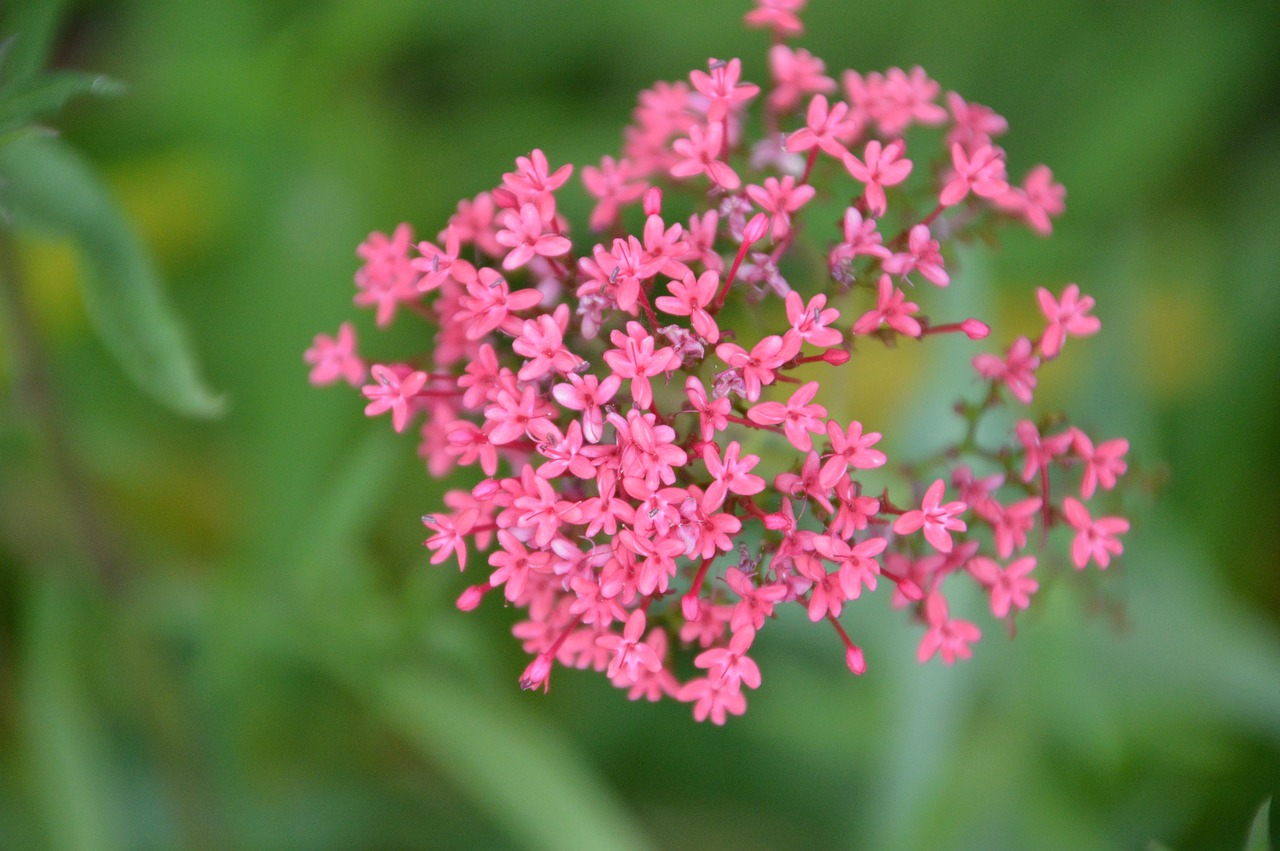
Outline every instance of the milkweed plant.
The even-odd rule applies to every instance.
[[[801,0],[759,0],[744,21],[771,34],[767,83],[744,81],[740,59],[710,59],[686,78],[642,90],[619,155],[578,170],[594,206],[585,227],[567,220],[557,206],[576,169],[533,148],[493,188],[464,201],[433,240],[418,240],[407,223],[358,247],[355,302],[385,327],[406,312],[423,324],[430,347],[395,361],[367,362],[350,323],[316,339],[305,355],[313,385],[347,382],[363,394],[367,416],[388,415],[395,431],[414,430],[430,475],[474,470],[475,486],[446,492],[442,507],[423,515],[431,564],[452,563],[475,579],[456,601],[467,612],[496,597],[522,612],[512,631],[531,658],[519,685],[546,690],[556,665],[600,671],[633,699],[689,702],[695,719],[721,724],[746,710],[745,692],[763,682],[752,645],[781,607],[796,606],[831,630],[855,675],[869,663],[840,618],[853,602],[876,591],[920,626],[918,660],[969,658],[982,629],[951,612],[947,594],[964,582],[981,587],[993,618],[1010,623],[1038,591],[1037,567],[1055,527],[1068,527],[1073,567],[1107,569],[1130,523],[1098,504],[1126,471],[1127,440],[1087,434],[1059,413],[1033,414],[1038,372],[1101,325],[1076,283],[1036,291],[1041,323],[987,351],[991,327],[979,317],[926,315],[938,291],[950,287],[953,246],[1011,223],[1048,236],[1066,193],[1043,164],[1012,183],[998,142],[1008,123],[992,109],[946,92],[920,68],[830,75],[821,59],[789,42],[802,33]],[[908,464],[885,455],[877,425],[830,415],[866,347],[906,345],[949,333],[974,342],[973,377],[955,408],[961,435],[950,447]],[[1007,405],[1016,424],[996,443],[979,424]],[[836,221],[807,214],[814,199],[845,207]]]

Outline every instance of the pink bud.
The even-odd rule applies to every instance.
[[[919,585],[910,579],[904,579],[898,583],[898,589],[907,600],[912,601],[920,601],[923,597],[923,592]]]
[[[969,318],[960,323],[962,331],[972,340],[980,340],[986,338],[990,333],[990,327],[986,324],[974,318]]]
[[[477,608],[482,601],[484,593],[491,588],[487,585],[476,585],[467,588],[458,599],[456,604],[458,609],[462,611],[471,611]]]
[[[838,366],[845,364],[851,359],[851,355],[848,351],[841,349],[828,349],[822,356],[822,360],[831,365]]]
[[[744,229],[743,238],[743,243],[754,243],[762,239],[769,227],[769,217],[763,213],[757,213],[747,224]]]
[[[681,600],[682,612],[686,620],[692,622],[698,620],[700,613],[699,598],[697,594],[690,593],[683,596]]]
[[[865,673],[866,669],[866,663],[862,649],[856,645],[850,645],[846,652],[846,663],[850,670],[856,675],[861,675]]]
[[[649,188],[645,193],[643,197],[643,207],[646,217],[660,214],[663,196],[662,191],[659,187],[654,186]]]
[[[549,688],[549,677],[552,665],[552,659],[547,654],[539,654],[526,668],[519,681],[520,687],[526,690],[542,687],[545,693]]]

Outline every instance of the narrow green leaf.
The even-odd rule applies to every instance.
[[[576,848],[602,850],[650,848],[638,826],[608,791],[601,779],[589,771],[584,757],[573,744],[510,706],[498,708],[439,676],[428,678],[416,672],[391,673],[381,678],[370,696],[389,723],[427,756],[438,770],[445,773],[499,824],[505,828],[519,846],[555,850]]]
[[[1269,851],[1272,847],[1270,836],[1270,816],[1271,798],[1267,798],[1262,804],[1255,815],[1243,851]]]
[[[22,689],[25,734],[33,792],[52,847],[93,850],[115,848],[106,791],[110,787],[103,761],[103,742],[76,671],[75,655],[82,646],[76,632],[81,613],[76,611],[75,591],[47,579],[35,589],[28,635],[23,643],[26,651]]]
[[[22,0],[6,4],[0,19],[0,35],[8,36],[8,43],[0,59],[0,84],[31,79],[46,65],[53,39],[62,16],[63,0]]]
[[[223,404],[204,385],[182,325],[162,291],[153,266],[110,195],[87,163],[57,138],[27,136],[0,149],[0,210],[8,210],[17,226],[32,226],[71,238],[83,260],[82,288],[88,312],[98,334],[128,375],[143,390],[182,414],[204,417],[218,416]]]
[[[71,98],[84,94],[115,95],[123,91],[124,85],[104,75],[72,71],[61,71],[41,75],[11,87],[0,88],[0,134],[18,129],[41,117],[59,112]]]

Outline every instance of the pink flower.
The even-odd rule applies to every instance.
[[[717,356],[732,368],[739,370],[745,385],[745,395],[750,402],[759,399],[762,386],[773,383],[777,370],[797,355],[802,345],[799,336],[790,332],[783,336],[773,335],[764,338],[748,352],[740,346],[730,343],[719,344],[716,349]]]
[[[730,400],[725,396],[713,400],[708,397],[705,388],[696,376],[689,376],[686,381],[686,394],[693,409],[699,416],[700,437],[704,441],[713,440],[716,433],[725,429],[728,424],[727,416],[732,409]]]
[[[617,330],[612,331],[610,338],[616,348],[605,351],[604,358],[616,376],[631,379],[631,392],[636,405],[647,409],[652,403],[652,391],[649,379],[679,366],[679,361],[671,347],[655,348],[655,341],[638,322],[627,322],[626,335]]]
[[[756,0],[757,8],[750,11],[743,17],[748,27],[771,29],[776,39],[803,34],[803,26],[796,13],[802,10],[808,0]]]
[[[567,349],[564,343],[564,335],[568,329],[569,307],[561,303],[552,314],[542,314],[533,319],[525,320],[521,332],[512,342],[512,350],[526,359],[516,376],[523,381],[535,380],[553,372],[562,375],[567,375],[583,363],[582,359]]]
[[[969,508],[964,502],[955,501],[943,504],[942,500],[945,490],[945,482],[939,478],[928,489],[923,497],[921,509],[904,512],[893,524],[893,531],[898,534],[911,534],[923,527],[926,540],[939,552],[950,553],[953,547],[950,531],[966,531],[966,523],[958,517]]]
[[[776,241],[786,236],[790,230],[790,215],[814,197],[816,191],[813,186],[807,185],[796,186],[795,178],[788,175],[780,181],[772,177],[766,178],[763,187],[749,184],[746,188],[746,193],[756,205],[769,214],[772,224],[772,238]]]
[[[946,287],[949,283],[949,276],[945,270],[942,256],[939,251],[939,244],[937,240],[932,239],[928,226],[923,224],[916,224],[909,232],[908,252],[895,254],[884,260],[883,269],[890,274],[904,276],[917,269],[926,279],[939,286]]]
[[[1112,556],[1123,553],[1123,545],[1116,537],[1129,531],[1130,525],[1128,520],[1119,516],[1102,517],[1095,520],[1084,506],[1072,497],[1065,497],[1063,507],[1067,521],[1077,532],[1072,545],[1072,559],[1077,569],[1083,569],[1091,558],[1103,569],[1108,567]]]
[[[582,421],[583,436],[588,443],[597,443],[602,439],[604,416],[602,407],[612,399],[621,385],[621,377],[612,374],[601,380],[593,375],[580,376],[575,374],[566,375],[568,383],[555,385],[552,389],[552,396],[564,407],[571,410],[583,412]]]
[[[949,618],[947,602],[940,593],[932,592],[925,599],[925,617],[929,628],[918,647],[917,658],[922,663],[927,661],[936,653],[940,652],[944,663],[951,666],[958,659],[968,658],[973,654],[969,645],[979,640],[981,631],[971,622]]]
[[[1040,307],[1049,324],[1040,342],[1040,353],[1047,358],[1056,357],[1068,335],[1085,336],[1096,334],[1100,329],[1101,324],[1099,318],[1087,315],[1095,303],[1093,297],[1080,295],[1079,287],[1075,283],[1067,285],[1059,301],[1045,288],[1038,288],[1037,293]]]
[[[979,556],[970,560],[967,565],[969,572],[989,590],[992,615],[998,618],[1005,618],[1012,609],[1027,609],[1030,604],[1030,596],[1038,590],[1039,583],[1027,575],[1036,567],[1036,557],[1028,556],[1016,560],[1003,570],[994,560]]]
[[[751,421],[763,425],[783,424],[785,437],[800,451],[807,452],[812,448],[811,434],[825,433],[826,427],[824,420],[828,411],[821,405],[810,403],[820,387],[817,382],[808,382],[797,389],[786,403],[762,402],[747,410],[747,416]]]
[[[598,200],[591,214],[589,225],[592,230],[601,231],[618,221],[620,208],[641,198],[647,187],[646,183],[637,180],[633,163],[627,158],[616,160],[610,156],[603,156],[600,167],[585,166],[582,170],[581,178],[588,192]]]
[[[313,344],[304,354],[304,361],[314,366],[309,374],[309,382],[318,386],[331,384],[341,379],[356,387],[364,380],[366,367],[355,351],[356,339],[353,326],[348,321],[341,325],[335,338],[322,334],[316,335]]]
[[[1074,429],[1073,449],[1076,455],[1084,461],[1085,467],[1081,484],[1080,494],[1083,499],[1091,499],[1099,483],[1106,490],[1114,489],[1118,477],[1123,475],[1128,468],[1123,456],[1129,451],[1129,442],[1123,438],[1107,441],[1095,448],[1089,437],[1078,429]]]
[[[528,157],[516,157],[516,171],[503,174],[503,189],[513,197],[512,207],[521,208],[526,204],[533,204],[543,220],[552,218],[554,211],[554,198],[552,193],[567,181],[573,170],[573,165],[564,165],[551,174],[547,159],[541,149],[534,149]]]
[[[833,92],[836,88],[836,81],[824,74],[825,63],[804,49],[794,49],[782,44],[775,44],[769,50],[769,64],[775,86],[768,98],[768,105],[777,112],[790,112],[806,94]]]
[[[841,101],[829,106],[828,99],[822,94],[817,94],[811,101],[806,114],[806,126],[787,135],[785,149],[790,152],[800,152],[808,150],[816,146],[831,156],[843,159],[851,155],[846,146],[856,137],[860,129],[856,120],[849,116],[849,105]]]
[[[674,280],[668,283],[669,296],[659,296],[654,301],[654,306],[665,313],[676,316],[689,316],[695,331],[709,344],[719,341],[719,329],[714,319],[707,309],[713,302],[720,287],[720,276],[715,270],[709,270],[696,277],[690,271],[679,281]]]
[[[888,207],[883,187],[899,184],[906,179],[912,168],[912,161],[904,158],[905,143],[898,139],[885,146],[878,140],[871,140],[866,146],[863,161],[849,153],[844,159],[845,166],[853,177],[866,185],[865,197],[868,209],[874,217],[883,215]]]
[[[478,271],[477,279],[466,284],[466,294],[458,299],[460,309],[455,313],[453,320],[465,326],[467,340],[477,340],[501,326],[517,333],[524,321],[511,317],[512,313],[531,308],[540,303],[543,296],[538,290],[526,289],[510,292],[507,282],[495,270],[483,268]]]
[[[973,364],[976,370],[985,378],[992,381],[1003,381],[1013,396],[1024,404],[1030,404],[1036,383],[1036,371],[1040,362],[1038,357],[1033,354],[1031,341],[1025,337],[1019,337],[1009,349],[1006,358],[1002,359],[991,354],[982,353],[974,357]]]
[[[697,656],[694,661],[695,666],[708,670],[708,679],[714,683],[746,686],[750,688],[758,688],[761,682],[761,676],[757,664],[745,654],[754,641],[756,630],[749,626],[745,626],[734,632],[728,648],[713,648],[705,651]]]
[[[785,301],[787,317],[793,330],[806,342],[816,347],[827,348],[841,344],[843,337],[841,332],[828,326],[839,319],[840,313],[836,308],[826,308],[827,298],[824,294],[814,295],[806,305],[799,292],[793,291],[786,294]]]
[[[887,459],[883,452],[869,448],[881,440],[882,435],[878,432],[862,433],[863,425],[857,421],[851,422],[847,429],[842,429],[836,421],[832,420],[827,422],[827,431],[832,447],[831,457],[823,464],[819,479],[825,489],[833,489],[850,466],[856,469],[873,469],[884,465]]]
[[[883,325],[887,325],[894,330],[911,337],[920,337],[923,329],[913,315],[920,307],[915,303],[906,301],[904,292],[894,286],[889,274],[882,274],[879,281],[877,307],[858,318],[852,328],[854,334],[873,334]]]
[[[714,185],[726,191],[733,191],[742,184],[736,172],[719,159],[724,139],[722,123],[713,123],[704,130],[698,124],[689,128],[687,139],[677,139],[672,145],[672,149],[683,158],[670,167],[669,172],[674,177],[687,177],[705,173]]]
[[[709,102],[706,113],[708,121],[714,124],[722,121],[731,109],[737,109],[759,93],[759,87],[753,84],[738,82],[741,75],[741,61],[737,58],[726,61],[712,59],[708,60],[708,72],[695,70],[690,73],[690,80],[696,90],[708,98]]]
[[[730,622],[730,629],[736,634],[748,627],[758,631],[767,619],[773,615],[774,606],[786,598],[788,592],[785,586],[779,583],[768,583],[758,586],[753,583],[749,576],[737,568],[729,567],[725,574],[725,583],[740,597],[740,602],[734,607]]]
[[[1008,190],[1003,151],[986,143],[970,154],[959,144],[953,144],[952,149],[954,172],[940,194],[940,205],[952,206],[960,202],[971,192],[983,198],[997,198]]]
[[[546,232],[542,215],[533,203],[525,203],[518,213],[509,210],[503,217],[504,228],[496,234],[497,242],[512,249],[504,259],[502,265],[505,270],[513,270],[525,265],[533,256],[555,257],[565,254],[572,248],[572,242],[560,235]]]
[[[379,327],[387,326],[392,320],[399,304],[416,302],[420,297],[418,286],[419,275],[408,255],[413,235],[408,224],[400,224],[390,238],[379,232],[372,233],[357,249],[357,254],[366,261],[354,276],[357,290],[353,303],[361,307],[376,306],[376,322]]]
[[[611,633],[596,638],[596,644],[614,653],[606,675],[613,680],[618,680],[619,674],[628,685],[638,681],[642,671],[657,672],[662,668],[661,660],[650,646],[641,639],[646,627],[646,618],[643,610],[637,609],[628,617],[622,637]]]
[[[723,501],[728,492],[748,496],[759,493],[765,489],[765,480],[759,476],[749,473],[760,461],[760,457],[752,454],[741,457],[741,447],[737,441],[731,441],[725,449],[722,457],[716,444],[712,443],[705,445],[702,454],[702,458],[713,480],[707,492],[707,498],[717,504]]]
[[[1070,431],[1044,438],[1031,420],[1022,419],[1015,424],[1015,434],[1026,452],[1022,476],[1024,482],[1031,482],[1041,470],[1046,469],[1053,459],[1065,453],[1072,443],[1075,436]]]
[[[463,284],[475,278],[475,266],[459,257],[461,249],[460,228],[449,226],[444,231],[446,247],[443,251],[431,242],[425,241],[418,243],[418,250],[422,256],[411,261],[412,267],[424,274],[418,284],[419,291],[424,293],[437,289],[450,278]]]
[[[429,378],[425,372],[412,370],[403,366],[374,365],[371,370],[374,383],[362,387],[362,394],[370,400],[365,409],[365,416],[375,416],[390,410],[394,431],[401,432],[406,427],[417,395]]]

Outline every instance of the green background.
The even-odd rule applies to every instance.
[[[70,3],[57,42],[55,65],[104,72],[129,86],[123,97],[79,100],[53,122],[102,174],[154,260],[226,414],[215,420],[181,419],[130,383],[90,329],[78,286],[84,268],[70,242],[23,228],[14,250],[75,463],[119,565],[119,581],[104,586],[85,557],[44,435],[22,404],[10,346],[0,372],[0,847],[24,848],[892,848],[1241,848],[1252,815],[1280,781],[1280,527],[1276,507],[1280,292],[1279,6],[1275,2],[810,2],[802,45],[838,69],[923,65],[936,80],[1008,117],[1011,172],[1045,161],[1068,188],[1068,209],[1050,240],[1009,232],[1000,251],[965,253],[962,281],[1004,341],[1034,328],[1033,288],[1077,282],[1097,299],[1104,330],[1045,371],[1043,396],[1101,439],[1125,434],[1133,442],[1126,555],[1113,569],[1049,586],[1010,642],[987,616],[975,660],[952,668],[911,662],[919,631],[877,597],[851,605],[845,621],[866,640],[870,672],[853,679],[829,633],[788,617],[761,633],[764,685],[723,729],[693,723],[686,704],[630,704],[599,675],[557,670],[549,696],[518,691],[524,660],[507,632],[515,614],[491,603],[469,615],[452,608],[465,582],[452,568],[428,566],[419,515],[438,507],[442,487],[384,421],[368,422],[354,393],[310,388],[301,351],[350,317],[355,245],[403,220],[433,235],[459,200],[491,187],[533,146],[580,167],[616,150],[639,88],[684,76],[711,56],[744,58],[747,80],[764,79],[766,36],[741,27],[747,2],[182,0]],[[931,437],[930,387],[969,379],[943,345],[862,372],[849,403],[906,444]],[[370,315],[358,317],[364,345],[391,358],[422,344],[410,322],[375,340]],[[564,208],[580,222],[589,206],[574,177]]]

